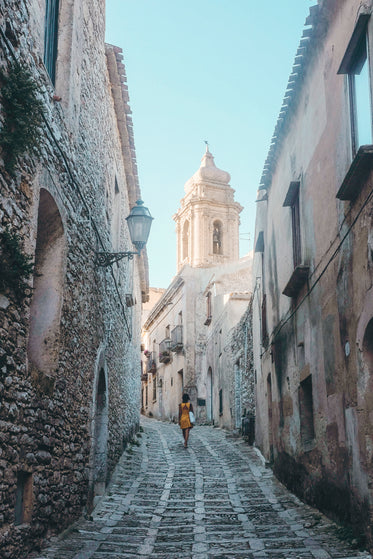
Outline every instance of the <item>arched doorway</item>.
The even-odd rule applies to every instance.
[[[95,400],[94,423],[94,435],[93,443],[94,447],[93,466],[93,486],[94,496],[98,496],[103,494],[105,490],[107,475],[107,452],[108,430],[108,398],[106,377],[104,368],[100,367],[98,376]]]
[[[272,421],[273,421],[272,398],[272,383],[271,374],[269,373],[267,377],[267,394],[268,416],[268,447],[269,445],[268,454],[268,458],[270,462],[273,462],[273,426]]]

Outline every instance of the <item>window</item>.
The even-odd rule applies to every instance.
[[[301,250],[300,227],[300,223],[299,200],[299,188],[298,188],[291,206],[292,228],[293,254],[294,267],[298,266],[301,262]]]
[[[57,54],[58,30],[59,0],[46,0],[45,21],[44,50],[44,63],[53,84],[55,84],[55,73]]]
[[[309,266],[302,263],[301,231],[300,216],[300,198],[299,194],[300,190],[300,181],[292,181],[289,186],[289,188],[283,204],[284,207],[290,207],[291,211],[292,244],[293,270],[289,280],[283,291],[283,294],[292,298],[296,298],[308,279],[309,271]]]
[[[153,383],[153,402],[155,402],[157,398],[156,383],[156,377],[154,376],[152,381]]]
[[[372,125],[370,93],[370,85],[368,64],[367,57],[366,41],[364,41],[360,50],[358,59],[354,67],[349,74],[349,86],[351,110],[352,146],[354,156],[359,146],[362,145],[372,144]]]
[[[348,77],[348,82],[350,113],[352,154],[354,158],[359,148],[362,145],[372,144],[372,119],[370,89],[369,62],[367,48],[367,32],[366,32],[369,14],[361,14],[359,17],[338,72],[340,74],[346,74]]]
[[[219,391],[219,414],[220,416],[223,415],[223,392],[221,388]]]
[[[284,420],[283,397],[283,385],[282,356],[282,345],[281,340],[276,340],[272,347],[272,359],[275,366],[275,370],[277,385],[279,400],[279,413],[280,427],[284,427]]]
[[[218,254],[218,255],[222,254],[222,226],[220,222],[216,221],[213,224],[213,254]]]
[[[312,384],[312,379],[311,375],[300,383],[299,394],[300,420],[300,428],[301,440],[304,445],[306,445],[312,442],[314,438],[314,420],[313,407]]]
[[[264,251],[264,232],[262,231],[261,230],[258,234],[257,240],[255,246],[255,253],[263,253]]]
[[[266,294],[263,294],[262,304],[261,315],[261,324],[262,342],[262,346],[265,347],[268,345],[268,337],[267,316],[267,311]]]
[[[300,222],[299,190],[300,185],[299,181],[294,181],[290,183],[290,185],[283,206],[291,208],[292,239],[293,251],[293,260],[294,268],[301,264],[301,245]]]

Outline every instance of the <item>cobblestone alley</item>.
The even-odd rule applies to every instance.
[[[142,423],[144,431],[123,455],[106,496],[97,505],[90,520],[81,520],[58,539],[53,540],[48,548],[40,555],[31,554],[31,558],[46,559],[98,559],[155,558],[172,559],[191,558],[195,559],[252,558],[292,559],[365,558],[371,557],[368,553],[355,550],[339,538],[340,534],[335,525],[318,512],[303,504],[279,484],[269,469],[264,467],[258,454],[242,440],[230,438],[224,431],[205,426],[197,426],[192,430],[188,449],[183,448],[181,433],[178,426],[143,418]]]

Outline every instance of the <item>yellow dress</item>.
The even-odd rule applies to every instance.
[[[181,406],[181,412],[182,410],[180,421],[180,428],[183,429],[191,428],[191,423],[189,417],[190,403],[188,402],[189,403],[184,403],[180,404]]]

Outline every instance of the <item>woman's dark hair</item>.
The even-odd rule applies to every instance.
[[[183,394],[182,398],[182,402],[185,403],[187,403],[190,399],[189,395],[185,393],[186,394]]]

